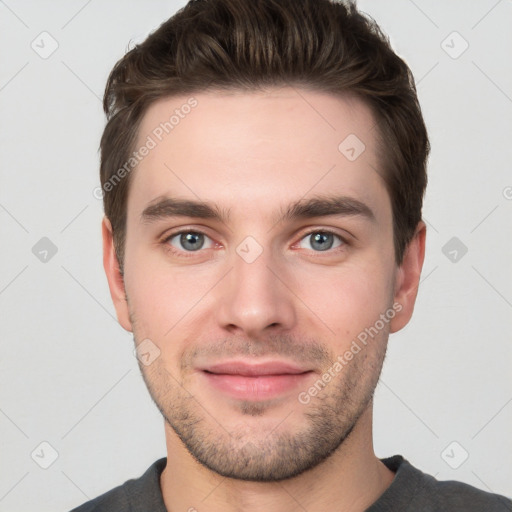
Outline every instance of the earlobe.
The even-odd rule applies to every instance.
[[[122,327],[127,331],[132,332],[132,327],[126,297],[125,286],[123,277],[120,271],[119,264],[115,250],[113,239],[112,227],[109,219],[105,216],[102,222],[103,256],[103,264],[109,287],[111,296],[116,312],[118,320]]]
[[[402,263],[396,273],[394,303],[398,304],[402,307],[390,323],[390,333],[396,332],[403,328],[409,321],[413,312],[418,290],[419,282],[424,260],[425,252],[426,227],[423,221],[420,221],[413,236],[406,249]]]

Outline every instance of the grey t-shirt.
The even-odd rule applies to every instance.
[[[439,481],[415,468],[400,455],[380,460],[391,470],[396,473],[393,482],[375,503],[368,508],[366,512],[432,512],[453,511],[476,512],[499,512],[512,511],[512,501],[503,496],[486,492],[466,484],[454,481]],[[164,504],[159,481],[160,476],[166,465],[167,458],[161,458],[150,466],[140,478],[132,479],[71,511],[78,512],[167,512]]]

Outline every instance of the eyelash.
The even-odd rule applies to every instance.
[[[190,251],[178,250],[169,244],[169,241],[178,235],[185,234],[200,234],[210,238],[205,232],[193,229],[184,229],[171,233],[162,240],[162,243],[166,249],[175,256],[182,258],[192,257],[196,254],[201,252],[201,249],[197,251]],[[314,229],[303,234],[299,241],[299,242],[311,235],[320,233],[323,234],[329,234],[338,238],[343,243],[339,246],[325,251],[312,251],[316,254],[321,257],[322,253],[330,255],[346,248],[349,244],[346,239],[334,231],[326,228],[321,229]]]

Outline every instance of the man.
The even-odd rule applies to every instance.
[[[384,360],[388,335],[403,328],[411,319],[424,257],[426,228],[421,218],[429,143],[409,68],[392,50],[377,26],[359,13],[354,6],[322,0],[209,0],[191,2],[118,62],[108,80],[104,103],[108,121],[101,142],[101,178],[105,210],[103,225],[104,264],[119,323],[134,335],[141,371],[152,398],[165,419],[167,457],[156,462],[142,475],[74,510],[79,511],[271,511],[318,510],[368,511],[512,510],[510,499],[455,482],[439,482],[415,468],[399,455],[381,460],[374,455],[372,440],[372,398]]]

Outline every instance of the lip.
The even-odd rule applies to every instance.
[[[201,370],[216,374],[224,374],[248,376],[256,377],[260,376],[279,375],[297,375],[309,371],[309,368],[302,368],[292,363],[281,361],[268,361],[254,364],[243,361],[228,361],[203,367]]]
[[[238,399],[257,401],[266,400],[285,394],[304,384],[305,380],[314,372],[309,369],[300,367],[291,363],[280,361],[269,361],[257,364],[240,361],[229,361],[215,364],[200,369],[202,374],[210,386],[233,398]]]

